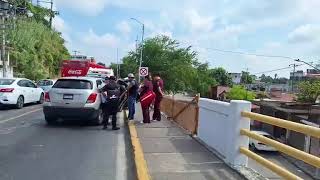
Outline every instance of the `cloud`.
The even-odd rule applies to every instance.
[[[131,32],[131,27],[127,21],[122,21],[116,25],[117,30],[119,30],[122,34],[127,35]]]
[[[292,43],[308,43],[319,40],[320,29],[320,25],[308,24],[300,26],[291,32],[289,33],[288,38],[289,42]]]
[[[201,16],[198,12],[197,10],[193,9],[186,11],[185,15],[187,19],[188,20],[192,30],[195,31],[208,31],[212,30],[213,26],[214,17],[212,16]]]
[[[107,33],[106,33],[102,35],[98,35],[91,29],[86,33],[84,38],[83,39],[83,43],[84,43],[89,46],[103,48],[114,48],[118,46],[119,42],[120,41],[118,37],[113,34]]]
[[[59,7],[63,7],[74,10],[75,11],[88,16],[95,16],[101,13],[109,3],[108,0],[56,0],[55,2],[58,8]]]

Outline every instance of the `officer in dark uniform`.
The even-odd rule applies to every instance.
[[[106,129],[107,127],[110,116],[112,116],[112,130],[118,130],[121,128],[117,127],[117,116],[119,103],[120,91],[120,86],[117,84],[116,79],[113,75],[109,78],[109,82],[102,88],[102,92],[106,97],[106,103],[104,109],[105,119],[103,129]]]

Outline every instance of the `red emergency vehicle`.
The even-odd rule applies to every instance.
[[[107,76],[110,77],[110,76],[114,76],[114,73],[112,69],[104,66],[102,65],[97,64],[94,58],[87,58],[87,56],[79,55],[75,55],[77,56],[71,56],[71,60],[63,60],[63,63],[61,69],[61,77],[67,77],[84,76],[97,77],[101,77],[103,78]]]

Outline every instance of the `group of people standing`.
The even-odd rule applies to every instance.
[[[128,82],[129,84],[126,91],[120,88],[124,88],[118,84],[116,78],[112,76],[106,79],[106,85],[101,89],[103,98],[104,100],[103,104],[104,118],[104,123],[103,129],[106,129],[109,123],[110,115],[112,118],[112,130],[118,130],[121,128],[117,127],[117,115],[119,107],[121,92],[125,92],[128,93],[128,108],[129,112],[128,117],[129,120],[133,120],[135,113],[135,105],[137,101],[140,101],[141,106],[143,115],[143,119],[142,123],[151,123],[150,116],[150,107],[153,102],[154,112],[151,120],[157,121],[161,121],[160,103],[164,95],[163,88],[164,90],[164,84],[159,74],[154,74],[152,77],[150,74],[144,78],[143,82],[140,85],[135,79],[135,77],[131,72],[128,76]]]
[[[134,74],[129,74],[128,76],[129,80],[129,84],[128,93],[129,91],[128,104],[129,113],[128,117],[129,121],[134,119],[135,111],[135,103],[137,99],[140,101],[141,106],[143,115],[143,119],[142,123],[149,123],[151,122],[150,117],[150,107],[153,102],[154,105],[154,112],[152,118],[152,120],[157,121],[161,121],[160,103],[164,95],[163,88],[164,88],[164,84],[159,74],[154,74],[153,77],[150,74],[146,76],[145,77],[143,81],[140,85],[139,88],[137,83],[134,78]]]

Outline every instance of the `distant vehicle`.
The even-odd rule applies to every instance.
[[[41,80],[37,82],[37,86],[43,89],[45,93],[46,92],[49,91],[51,89],[55,82],[55,80],[49,79],[45,79]]]
[[[24,104],[36,102],[40,104],[42,104],[44,100],[44,91],[40,88],[37,87],[31,80],[22,78],[0,78],[0,104],[5,105],[15,105],[15,107],[19,109],[23,108]]]
[[[99,87],[101,84],[101,80],[99,79],[87,77],[68,77],[58,79],[51,89],[45,93],[45,101],[43,110],[45,117],[46,122],[49,124],[53,124],[60,118],[64,120],[74,120],[89,121],[94,123],[98,125],[102,124],[103,120],[103,113],[101,107],[101,100]]]
[[[65,60],[63,60],[63,63],[61,69],[61,77],[86,77],[84,76],[91,77],[103,78],[107,77],[114,76],[114,73],[112,69],[96,63],[96,62],[93,58],[89,58],[86,56],[78,55],[76,56],[72,56],[71,59]]]
[[[249,143],[249,144],[254,150],[265,151],[278,151],[273,147],[269,146],[263,143],[256,140],[250,138]],[[251,131],[253,132],[268,138],[273,139],[274,139],[269,133],[262,131]]]

